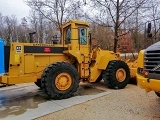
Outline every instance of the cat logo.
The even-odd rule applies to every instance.
[[[158,65],[151,70],[151,71],[155,71],[160,68],[160,64]]]
[[[17,47],[16,45],[16,53],[22,53],[22,46],[18,45]]]

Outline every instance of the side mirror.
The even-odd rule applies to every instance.
[[[152,37],[151,28],[151,23],[149,21],[147,29],[147,38],[151,38]]]
[[[147,32],[147,33],[151,33],[151,23],[148,23]]]

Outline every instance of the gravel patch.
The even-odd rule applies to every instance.
[[[98,98],[93,100],[88,101],[81,104],[70,107],[63,110],[52,113],[36,119],[37,120],[88,120],[160,120],[160,98],[157,97],[154,93],[154,92],[145,93],[145,91],[137,86],[135,85],[130,85],[129,83],[125,89],[117,90],[112,90],[105,87],[103,83],[98,83],[100,84],[96,84],[96,86],[101,86],[113,93]]]

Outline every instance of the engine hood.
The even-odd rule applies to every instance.
[[[158,43],[155,43],[144,50],[149,51],[156,50],[160,50],[160,42],[156,42]]]

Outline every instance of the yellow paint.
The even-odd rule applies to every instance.
[[[122,68],[121,68],[117,70],[116,73],[116,77],[119,82],[123,82],[126,78],[126,71]]]
[[[138,55],[137,65],[139,68],[143,68],[144,66],[144,50],[141,50]]]
[[[124,62],[126,62],[130,69],[130,77],[132,78],[136,78],[137,68],[137,63],[138,65],[137,60],[132,61],[129,59],[128,59]]]
[[[150,82],[147,81],[147,78],[145,78],[142,76],[138,74],[136,74],[137,82],[138,82],[138,86],[139,86],[144,89],[145,89],[146,92],[154,91],[159,92],[160,90],[160,86],[159,88],[160,84],[160,80],[155,79],[151,79],[149,80]]]
[[[20,58],[19,54],[15,54],[15,59],[14,57],[15,62],[19,63],[20,62]]]
[[[39,62],[35,62],[35,65],[39,65],[41,63]]]
[[[35,70],[35,65],[34,60],[35,56],[31,55],[26,55],[25,54],[24,59],[26,62],[24,62],[24,72],[27,73],[33,73]]]
[[[72,79],[70,75],[67,73],[61,73],[56,77],[55,82],[55,86],[56,86],[58,90],[64,91],[70,88],[72,83]]]

